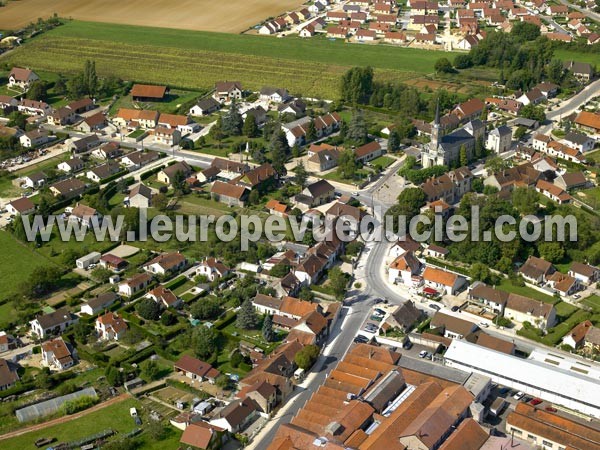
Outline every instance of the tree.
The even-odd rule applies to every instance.
[[[320,353],[319,347],[315,345],[307,345],[297,352],[294,358],[296,365],[300,368],[306,370],[310,369],[316,361]]]
[[[540,35],[540,27],[532,23],[526,22],[514,22],[510,35],[518,42],[535,41]]]
[[[289,142],[288,144],[287,138],[283,130],[279,129],[278,131],[274,132],[269,144],[269,148],[271,159],[272,164],[274,169],[279,173],[285,173],[285,164],[288,158],[290,151]]]
[[[338,161],[337,173],[341,178],[348,179],[354,179],[358,166],[356,161],[354,152],[350,149],[346,149],[339,154]]]
[[[85,345],[88,341],[88,338],[92,330],[91,325],[82,321],[80,321],[72,326],[72,330],[74,334],[75,339],[79,342]]]
[[[156,362],[152,360],[148,360],[143,362],[140,366],[141,370],[141,376],[144,380],[148,382],[153,381],[159,378],[160,374],[160,368]]]
[[[487,282],[491,276],[491,272],[488,266],[482,263],[475,263],[471,266],[470,275],[473,281],[478,281]]]
[[[455,57],[454,62],[454,67],[457,69],[465,69],[471,67],[473,64],[470,55],[466,54],[460,54]]]
[[[230,107],[228,111],[224,116],[222,122],[222,129],[225,135],[236,136],[241,134],[242,128],[244,124],[236,101],[233,99],[230,104]],[[247,115],[250,116],[254,119],[251,113]]]
[[[366,104],[368,101],[373,91],[373,69],[370,67],[355,67],[348,70],[342,77],[341,90],[341,98],[345,101],[355,104]]]
[[[315,125],[314,119],[311,119],[308,125],[307,131],[305,136],[306,142],[311,142],[317,139],[317,131]]]
[[[346,276],[339,267],[336,266],[329,270],[328,275],[328,283],[331,290],[334,296],[338,300],[342,300],[345,296],[347,288],[348,280]]]
[[[304,186],[308,178],[308,173],[302,161],[299,161],[297,165],[294,170],[295,175],[294,177],[294,181],[300,188],[304,188]]]
[[[98,78],[96,72],[95,61],[87,60],[85,63],[83,75],[83,84],[85,92],[88,96],[92,97],[96,94],[98,86]]]
[[[543,107],[539,106],[535,106],[532,102],[531,104],[526,105],[521,108],[519,112],[519,116],[530,119],[536,120],[539,122],[544,122],[546,119],[546,115]]]
[[[174,175],[172,184],[176,195],[182,195],[190,192],[190,188],[186,181],[185,175],[182,170],[178,170]]]
[[[389,135],[387,149],[391,152],[395,152],[399,149],[400,145],[400,138],[398,133],[395,129],[391,131]]]
[[[221,146],[221,142],[225,136],[225,134],[223,130],[223,120],[221,116],[218,116],[217,120],[215,122],[211,127],[209,131],[209,136],[213,139],[218,142],[218,148],[222,147]]]
[[[24,296],[32,298],[42,296],[52,291],[57,285],[61,278],[62,274],[61,270],[55,266],[41,266],[35,268],[24,283],[21,284],[20,291]]]
[[[160,321],[161,319],[161,324],[165,326],[171,326],[177,323],[177,319],[175,315],[169,311],[165,311],[161,316]]]
[[[48,367],[43,367],[38,373],[35,378],[35,382],[36,386],[40,389],[49,390],[52,386],[52,380],[50,376],[51,375],[50,371]]]
[[[210,298],[201,299],[193,304],[190,309],[190,313],[195,319],[202,320],[210,320],[218,318],[222,311],[221,307],[218,300]]]
[[[312,302],[314,299],[314,294],[311,289],[307,286],[302,286],[298,295],[298,298],[302,300]]]
[[[520,126],[515,130],[514,137],[517,140],[519,140],[526,134],[527,130],[525,127],[521,126]]]
[[[539,209],[539,196],[536,190],[520,187],[513,190],[512,195],[512,204],[521,214],[526,215],[536,214]]]
[[[247,114],[245,121],[244,119],[243,130],[243,134],[248,137],[251,138],[257,137],[258,133],[258,127],[256,123],[255,117],[251,114]]]
[[[548,65],[546,69],[546,73],[550,82],[554,83],[560,86],[564,80],[565,76],[565,71],[562,60],[557,59],[553,59]]]
[[[484,166],[488,173],[489,174],[494,174],[499,172],[507,168],[507,162],[500,157],[496,156],[495,157],[489,158],[486,162]]]
[[[275,334],[274,336],[272,317],[271,315],[267,314],[264,319],[262,329],[262,335],[266,342],[271,342],[274,340]]]
[[[27,116],[17,111],[13,111],[15,112],[10,113],[8,117],[9,119],[8,126],[11,127],[17,127],[23,130],[25,130],[27,123]]]
[[[108,365],[105,372],[106,379],[109,385],[115,387],[119,386],[123,384],[123,375],[121,371],[113,365]]]
[[[202,359],[206,359],[215,353],[218,348],[218,334],[215,330],[204,325],[199,325],[194,330],[192,336],[192,345],[196,356]]]
[[[242,304],[240,309],[237,314],[236,325],[238,328],[245,329],[254,329],[258,326],[259,320],[253,305],[250,299],[246,299]]]
[[[215,382],[218,387],[224,390],[232,390],[234,386],[233,382],[229,376],[227,375],[223,374],[218,377],[217,378]]]
[[[357,145],[362,145],[366,143],[368,138],[367,133],[367,127],[363,115],[361,111],[357,110],[353,114],[350,122],[348,128],[346,135],[346,139],[353,142]]]
[[[468,164],[468,160],[467,151],[465,146],[464,144],[460,146],[459,153],[459,160],[460,166],[465,166]]]
[[[435,71],[439,74],[442,73],[452,73],[455,71],[451,63],[447,58],[443,57],[437,60],[434,66]]]
[[[561,243],[557,242],[542,242],[537,245],[538,251],[541,257],[547,261],[553,263],[557,263],[561,261],[564,257],[565,251]]]
[[[162,193],[158,193],[152,197],[152,206],[162,212],[166,211],[169,201],[168,197],[164,194]]]
[[[147,320],[158,320],[160,316],[161,309],[157,302],[149,298],[144,298],[136,303],[135,309],[138,315],[143,318]]]
[[[26,96],[28,99],[40,101],[47,101],[47,91],[48,87],[45,81],[41,80],[36,80],[38,81],[33,82],[27,92]]]

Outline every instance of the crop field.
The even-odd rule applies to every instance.
[[[302,4],[303,0],[237,0],[218,2],[207,0],[180,0],[175,3],[158,0],[89,0],[85,2],[74,0],[49,1],[45,0],[20,0],[7,2],[0,15],[0,29],[14,29],[35,21],[40,17],[50,17],[55,13],[62,17],[67,17],[82,20],[92,20],[100,22],[199,30],[230,32],[241,32],[270,17],[296,8]]]
[[[444,54],[440,52],[376,45],[364,46],[323,39],[304,40],[294,37],[279,39],[270,37],[203,32],[72,21],[32,40],[0,60],[9,64],[25,66],[44,71],[70,73],[81,70],[85,59],[94,59],[100,75],[115,75],[127,80],[151,83],[166,83],[172,86],[187,89],[208,89],[218,80],[241,80],[247,88],[258,89],[265,85],[286,86],[292,93],[325,98],[337,98],[340,77],[348,67],[373,65],[380,80],[401,81],[419,77],[432,72],[436,60]],[[454,54],[443,53],[451,58]]]

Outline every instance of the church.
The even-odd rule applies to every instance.
[[[471,120],[462,127],[444,135],[440,125],[439,108],[439,104],[437,105],[434,123],[432,126],[430,143],[425,146],[421,153],[421,164],[425,168],[437,165],[444,165],[450,167],[460,165],[460,150],[463,145],[466,150],[468,160],[472,159],[474,154],[476,143],[479,139],[482,144],[485,138],[485,124],[479,119]]]

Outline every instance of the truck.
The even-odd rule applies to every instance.
[[[506,405],[506,401],[502,398],[498,396],[491,405],[489,410],[492,415],[497,416],[502,412]]]

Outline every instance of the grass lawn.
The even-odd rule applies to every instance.
[[[124,401],[87,415],[78,419],[37,431],[34,431],[8,440],[0,441],[0,448],[13,449],[36,449],[34,442],[38,439],[44,437],[52,437],[56,438],[57,442],[66,442],[78,440],[105,430],[110,429],[123,433],[131,431],[136,427],[129,414],[129,407],[140,407],[139,401],[132,399]]]
[[[386,168],[393,164],[396,160],[396,159],[386,156],[381,156],[371,161],[370,162],[372,166],[378,165],[385,169]]]
[[[586,298],[581,300],[580,303],[587,306],[592,308],[593,309],[595,313],[600,313],[600,296],[594,294]]]
[[[51,169],[57,169],[58,164],[71,158],[70,152],[66,152],[61,154],[47,159],[36,164],[31,165],[25,168],[18,170],[14,172],[17,176],[22,176],[29,175],[34,173]]]
[[[370,170],[364,169],[359,169],[356,171],[357,177],[361,178],[352,180],[346,178],[342,178],[338,173],[337,170],[333,170],[327,174],[321,177],[328,180],[329,180],[347,184],[351,186],[358,186],[356,185],[362,181],[360,180],[365,178],[372,173]]]
[[[201,215],[202,214],[220,216],[226,213],[230,213],[236,209],[227,206],[227,205],[208,199],[200,197],[196,195],[189,195],[180,200],[176,209],[178,213],[193,214]]]
[[[563,60],[573,60],[581,62],[585,62],[589,63],[593,65],[600,65],[600,54],[592,52],[589,53],[577,52],[571,50],[563,49],[554,49],[554,57]]]
[[[216,81],[226,79],[240,79],[247,88],[256,90],[265,85],[286,86],[291,92],[316,97],[337,98],[339,91],[339,77],[351,66],[373,66],[379,79],[400,81],[433,72],[435,61],[443,55],[453,58],[455,53],[404,48],[382,45],[350,45],[343,42],[316,38],[303,40],[297,37],[274,39],[270,37],[180,30],[77,21],[72,21],[28,42],[2,59],[9,64],[19,65],[52,72],[71,73],[82,70],[86,58],[94,58],[99,75],[116,75],[123,79],[152,83],[163,83],[183,89],[205,90],[211,88]]]
[[[577,198],[591,207],[596,210],[600,210],[600,187],[593,187],[595,188],[586,189],[581,191],[574,194],[576,198]]]
[[[51,264],[51,263],[28,246],[20,243],[10,234],[5,231],[0,231],[0,247],[2,250],[2,258],[0,258],[0,272],[2,275],[2,289],[0,289],[0,301],[10,298],[16,291],[19,284],[27,279],[27,278],[36,267]],[[0,313],[0,322],[7,319],[4,315]],[[8,310],[3,312],[9,312]]]
[[[148,108],[153,109],[166,113],[177,113],[180,107],[194,101],[205,92],[190,91],[171,89],[168,97],[164,101],[156,102],[133,102],[132,98],[130,95],[120,98],[111,108],[111,113],[116,113],[119,108],[132,108],[139,107],[141,104]]]
[[[516,286],[511,283],[509,279],[502,279],[502,280],[499,286],[497,286],[499,289],[542,301],[546,303],[556,304],[559,300],[552,296],[543,293],[535,289],[524,286]]]

